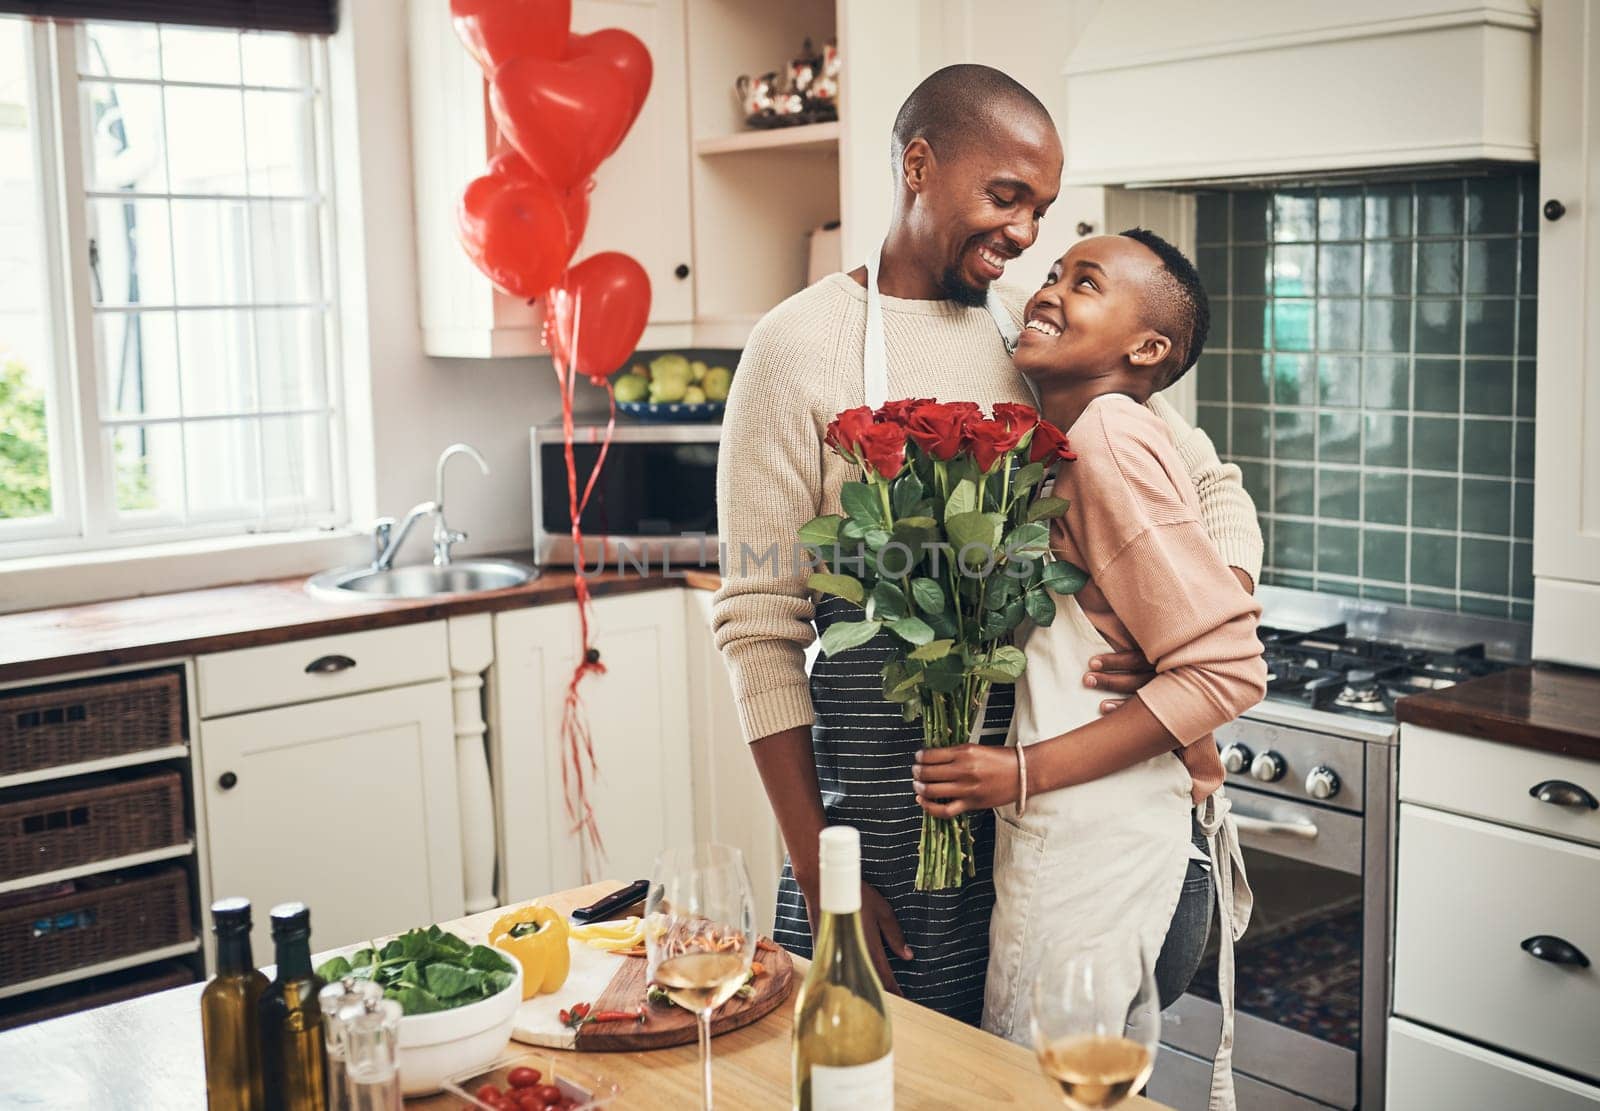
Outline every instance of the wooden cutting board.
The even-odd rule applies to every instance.
[[[647,1050],[694,1042],[698,1036],[695,1015],[671,1004],[647,1006],[645,1023],[632,1022],[585,1023],[575,1032],[559,1023],[559,1011],[580,1002],[591,1002],[594,1011],[619,1010],[633,1011],[646,1001],[646,958],[623,957],[574,943],[572,947],[572,968],[567,982],[559,992],[525,1001],[519,1009],[512,1035],[518,1041],[554,1048],[601,1052]],[[762,948],[756,954],[764,972],[754,980],[755,993],[747,1000],[736,997],[717,1010],[712,1023],[713,1037],[753,1023],[783,1004],[790,995],[796,971],[787,951]]]

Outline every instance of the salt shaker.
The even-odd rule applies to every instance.
[[[319,992],[318,1002],[324,1017],[323,1026],[326,1046],[328,1111],[349,1111],[351,1106],[347,1094],[345,1076],[348,1056],[346,1030],[347,1018],[360,1011],[365,1002],[382,1000],[382,987],[369,980],[359,980],[348,976],[326,986]]]
[[[402,1012],[401,1005],[391,999],[365,1000],[358,1009],[352,1009],[345,1014],[345,1031],[347,1055],[346,1087],[351,1111],[402,1111],[402,1097],[397,1058],[398,1028]]]

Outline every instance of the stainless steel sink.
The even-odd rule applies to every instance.
[[[530,581],[537,573],[535,569],[512,561],[489,559],[457,561],[443,567],[427,564],[403,566],[376,571],[371,565],[340,568],[318,574],[307,581],[307,591],[314,596],[330,600],[384,600],[446,597],[512,588]]]

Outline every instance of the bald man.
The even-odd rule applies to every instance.
[[[840,486],[860,476],[821,445],[824,427],[841,409],[903,397],[1032,404],[1033,397],[1009,358],[1028,291],[997,286],[1007,265],[1031,245],[1059,187],[1063,153],[1053,123],[1041,102],[1014,80],[989,66],[959,65],[937,71],[916,88],[898,113],[890,144],[896,195],[891,227],[867,266],[829,276],[777,306],[757,324],[743,353],[727,408],[718,466],[719,538],[724,546],[723,579],[714,607],[714,636],[730,671],[742,725],[789,851],[778,894],[775,940],[809,957],[817,911],[817,835],[826,824],[850,824],[862,834],[863,919],[881,978],[890,989],[971,1024],[981,1019],[992,890],[993,818],[987,810],[973,816],[978,875],[955,890],[922,892],[914,884],[922,819],[910,778],[922,728],[881,697],[881,667],[894,648],[887,633],[859,648],[817,660],[808,678],[803,651],[832,621],[859,618],[856,608],[832,596],[814,603],[806,589],[807,568],[790,556],[798,527],[817,514],[840,512]],[[1150,405],[1168,424],[1195,484],[1207,530],[1243,581],[1253,583],[1261,562],[1261,533],[1237,468],[1221,465],[1210,442],[1157,396]],[[1110,658],[1085,681],[1110,694],[1129,694],[1149,678],[1148,665],[1136,653]],[[1014,700],[1010,686],[994,687],[980,742],[1004,744]]]

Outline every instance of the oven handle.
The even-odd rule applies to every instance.
[[[1268,835],[1280,835],[1305,840],[1314,840],[1319,836],[1319,831],[1315,823],[1306,819],[1298,819],[1287,821],[1262,818],[1243,813],[1236,806],[1231,812],[1239,832]]]

